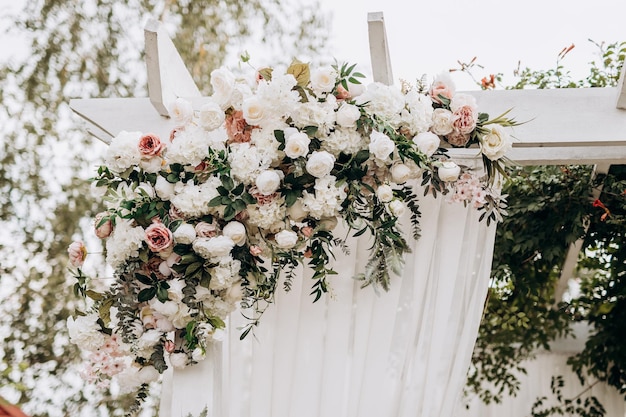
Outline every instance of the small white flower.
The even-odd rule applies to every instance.
[[[435,134],[431,132],[422,132],[412,139],[414,143],[420,151],[429,157],[435,153],[439,147],[440,143],[440,138]]]
[[[298,236],[296,232],[289,230],[283,230],[276,234],[275,237],[276,243],[279,248],[288,249],[293,248],[296,244],[298,240]]]
[[[266,107],[265,109],[266,104],[256,96],[252,96],[244,100],[242,104],[243,117],[249,125],[254,126],[258,125],[262,123],[265,117]]]
[[[337,77],[337,73],[334,68],[330,67],[325,67],[316,70],[312,72],[311,77],[311,86],[316,92],[321,93],[327,93],[331,91],[335,86]]]
[[[361,114],[359,108],[353,104],[349,104],[344,102],[337,111],[337,123],[340,127],[347,128],[352,128],[356,126],[356,121],[360,118]]]
[[[285,142],[285,147],[284,151],[286,155],[290,158],[295,159],[299,157],[305,156],[308,154],[309,150],[310,139],[306,133],[297,131],[293,133],[286,137]]]
[[[439,177],[442,181],[449,182],[456,181],[460,174],[461,169],[455,162],[451,161],[445,161],[438,169],[438,173]]]
[[[386,135],[380,132],[376,131],[372,131],[370,135],[370,142],[369,149],[370,153],[374,155],[379,160],[386,161],[395,149],[395,143]]]
[[[384,203],[390,202],[393,198],[394,196],[392,187],[387,184],[383,184],[378,187],[376,194],[379,200]]]
[[[194,241],[196,237],[196,233],[194,225],[187,223],[182,223],[173,233],[174,238],[177,243],[186,244],[190,244]]]
[[[168,182],[163,176],[158,176],[154,187],[158,197],[164,200],[169,200],[174,194],[175,184]]]
[[[317,178],[321,178],[331,173],[334,166],[335,161],[335,157],[328,152],[324,151],[314,151],[310,156],[306,164],[306,168],[307,172]]]
[[[390,171],[393,181],[398,184],[402,184],[409,180],[412,176],[412,171],[410,167],[401,163],[393,165]]]
[[[235,89],[235,76],[228,70],[224,68],[220,68],[211,72],[211,76],[210,83],[214,91],[212,98],[224,109],[230,107],[231,103],[231,98]]]
[[[209,101],[201,106],[199,113],[199,117],[200,125],[204,128],[209,131],[214,130],[220,127],[224,122],[225,118],[225,114],[219,104],[213,101]]]
[[[503,127],[499,125],[491,125],[486,134],[481,138],[481,150],[484,155],[491,160],[497,160],[503,157],[512,147],[512,142],[510,137]]]
[[[191,122],[193,118],[193,108],[190,102],[184,99],[179,97],[169,106],[168,112],[170,116],[175,122],[179,126],[185,126]]]
[[[274,170],[265,170],[256,178],[255,185],[259,192],[263,195],[271,195],[277,191],[280,185],[281,181],[281,176],[278,171]]]
[[[169,359],[172,366],[176,369],[184,369],[187,365],[188,360],[187,355],[186,353],[181,352],[171,353]]]
[[[406,208],[405,204],[401,201],[396,199],[396,200],[391,201],[388,206],[389,210],[391,214],[398,218],[402,216],[405,212]]]
[[[247,235],[245,226],[241,223],[237,221],[231,221],[223,227],[222,231],[223,235],[229,237],[236,245],[241,246],[246,242]]]

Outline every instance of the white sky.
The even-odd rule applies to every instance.
[[[467,63],[476,55],[478,63],[484,66],[484,70],[476,69],[473,75],[478,79],[491,73],[504,72],[506,81],[512,80],[512,72],[521,60],[522,67],[528,66],[534,69],[548,69],[554,67],[558,53],[572,43],[576,45],[563,62],[576,78],[586,76],[590,60],[597,59],[597,49],[588,39],[609,43],[626,40],[626,0],[527,0],[514,2],[509,0],[320,0],[323,14],[333,13],[332,33],[326,54],[342,62],[358,63],[363,72],[371,74],[367,26],[367,12],[384,12],[394,79],[413,81],[426,73],[431,79],[440,72],[457,66],[457,59]],[[16,52],[18,44],[0,32],[0,60]],[[22,0],[0,0],[1,16],[8,11],[19,11],[23,5]],[[476,89],[469,77],[462,74],[452,74],[459,89]],[[6,27],[7,20],[0,20],[0,28]]]
[[[383,12],[389,44],[394,79],[403,78],[411,82],[425,74],[433,77],[440,72],[456,66],[457,59],[467,63],[475,56],[486,69],[473,73],[477,80],[488,74],[502,72],[509,79],[518,62],[533,69],[548,69],[554,67],[558,53],[565,47],[574,43],[575,47],[563,61],[565,67],[572,70],[572,75],[585,76],[597,49],[588,39],[609,43],[626,40],[626,0],[526,0],[522,1],[496,0],[320,0],[323,6],[334,13],[333,32],[332,36],[334,55],[339,61],[357,62],[370,68],[367,23],[367,12]],[[454,78],[459,89],[475,89],[469,77],[458,73]]]

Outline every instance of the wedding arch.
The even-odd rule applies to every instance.
[[[213,345],[202,363],[172,374],[165,380],[161,402],[161,417],[197,416],[204,407],[209,407],[209,415],[286,417],[294,415],[316,417],[334,416],[443,417],[453,415],[455,400],[462,388],[478,329],[488,284],[496,228],[477,221],[478,214],[442,203],[442,199],[419,201],[426,222],[422,225],[422,238],[411,248],[402,277],[385,294],[354,291],[360,284],[348,281],[335,287],[335,299],[311,305],[308,286],[297,280],[289,293],[278,293],[275,309],[268,311],[255,339],[239,340],[236,328],[242,325],[239,317],[231,317],[228,336],[222,345]],[[520,139],[507,156],[517,163],[530,165],[580,163],[595,164],[598,171],[608,171],[608,166],[626,161],[626,93],[623,70],[618,88],[586,89],[486,91],[469,92],[483,111],[496,114],[513,107],[516,119],[532,121],[515,127],[515,135]],[[166,105],[181,96],[197,107],[203,98],[163,27],[152,20],[145,29],[149,98],[71,100],[70,107],[88,122],[87,131],[107,144],[122,131],[152,132],[168,138],[173,127]],[[389,85],[394,83],[382,13],[368,14],[371,59],[374,80]],[[355,238],[346,242],[353,249],[350,254],[338,254],[335,269],[351,277],[360,264],[367,242]],[[474,149],[450,149],[450,156],[471,165],[476,158]],[[565,283],[573,266],[565,266],[562,279]],[[568,259],[577,259],[575,245]],[[580,122],[583,115],[594,123]]]

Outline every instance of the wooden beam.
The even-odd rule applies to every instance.
[[[370,54],[373,76],[374,81],[389,85],[393,85],[394,82],[393,77],[388,44],[383,15],[383,12],[370,12],[368,15],[368,28],[369,36]]]
[[[144,27],[147,74],[148,78],[148,90],[151,103],[161,116],[169,117],[167,106],[178,97],[196,97],[201,96],[200,92],[171,39],[161,24],[154,19],[150,19]]]
[[[626,67],[623,67],[620,76],[617,88],[618,92],[616,104],[616,108],[621,109],[626,109],[626,86],[624,81],[626,74]]]

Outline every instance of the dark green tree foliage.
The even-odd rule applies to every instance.
[[[26,52],[13,62],[0,61],[0,306],[0,394],[24,407],[33,416],[119,415],[129,399],[112,400],[107,393],[89,392],[78,375],[79,352],[68,341],[65,320],[76,306],[67,272],[67,245],[74,239],[92,239],[87,218],[99,210],[98,202],[90,197],[88,179],[104,145],[86,136],[77,117],[73,116],[67,104],[71,98],[147,96],[145,66],[142,60],[143,46],[143,27],[149,16],[163,21],[201,88],[206,92],[210,71],[223,63],[226,55],[247,44],[268,51],[280,51],[271,57],[289,62],[293,56],[309,53],[325,41],[318,5],[274,0],[222,1],[108,0],[75,1],[65,0],[28,1],[18,16],[2,16],[15,22],[12,31],[25,41]]]

